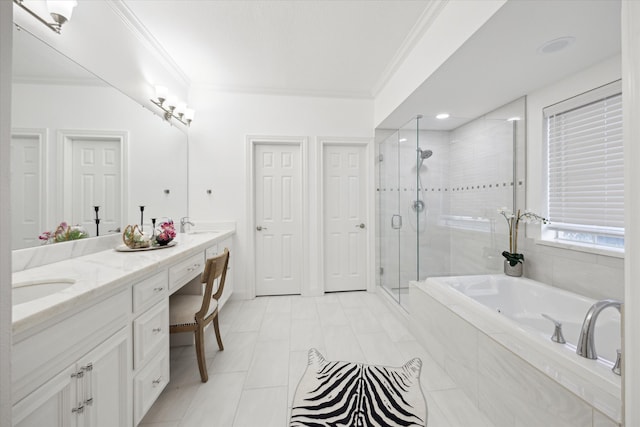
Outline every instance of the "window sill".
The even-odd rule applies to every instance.
[[[625,255],[623,249],[617,249],[613,248],[607,249],[593,245],[562,242],[558,241],[542,240],[535,239],[535,243],[538,245],[548,246],[563,249],[576,251],[611,257],[624,259]]]

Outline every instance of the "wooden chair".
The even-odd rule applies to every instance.
[[[195,335],[195,345],[198,364],[202,382],[208,382],[208,376],[205,357],[204,334],[204,327],[212,321],[219,349],[224,350],[219,328],[218,317],[218,301],[223,293],[229,257],[229,252],[226,247],[223,253],[208,259],[201,277],[201,283],[205,284],[204,295],[195,295],[179,294],[170,296],[170,333],[187,332],[193,331]],[[217,290],[213,294],[214,282],[220,278]]]

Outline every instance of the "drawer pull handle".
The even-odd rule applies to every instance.
[[[72,413],[74,413],[79,414],[83,412],[84,408],[84,406],[82,405],[79,406],[75,408],[72,408]]]
[[[165,288],[163,287],[157,287],[152,290],[155,292],[159,292],[163,290]]]
[[[195,264],[191,267],[189,267],[188,266],[187,271],[190,272],[197,270],[200,266],[200,264]]]
[[[156,379],[152,381],[153,387],[155,387],[160,384],[161,380],[162,382],[162,378],[161,376]]]
[[[153,327],[152,332],[157,333],[161,332],[161,328],[154,328]]]

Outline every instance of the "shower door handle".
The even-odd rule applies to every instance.
[[[392,215],[391,220],[391,225],[392,229],[401,229],[402,227],[402,217],[403,216],[395,214],[397,215]]]

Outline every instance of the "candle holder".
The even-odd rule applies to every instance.
[[[140,230],[142,233],[143,229],[143,222],[144,210],[145,206],[141,205],[139,206],[140,210]]]
[[[98,214],[100,206],[94,206],[95,214],[96,232],[96,236],[99,236],[99,225],[100,221],[99,214]]]

